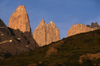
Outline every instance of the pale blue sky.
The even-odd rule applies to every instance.
[[[19,5],[24,5],[26,8],[27,12],[29,16],[30,23],[32,31],[33,32],[34,30],[39,24],[42,18],[43,19],[44,19],[47,24],[51,21],[53,21],[59,29],[60,33],[60,35],[61,39],[67,36],[67,33],[70,27],[74,24],[80,23],[80,24],[82,23],[86,25],[89,24],[91,24],[91,22],[98,22],[100,26],[100,0],[0,0],[0,17],[8,27],[8,24],[10,16],[16,9]]]

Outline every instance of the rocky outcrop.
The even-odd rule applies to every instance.
[[[32,34],[31,32],[24,32],[24,33],[19,30],[20,29],[15,30],[11,28],[7,27],[6,26],[0,18],[0,59],[4,59],[9,57],[13,55],[19,54],[27,51],[33,50],[39,47],[35,40],[33,39]]]
[[[9,26],[8,24],[9,27],[14,29],[18,29],[23,32],[27,31],[30,32],[31,31],[30,26],[28,15],[26,11],[26,8],[23,6],[19,5],[19,7],[17,7],[16,11],[11,15],[9,21]]]
[[[97,22],[93,23],[92,21],[91,25],[85,25],[88,27],[96,29],[100,29],[100,27]]]
[[[79,24],[79,23],[75,25],[72,25],[70,29],[68,31],[67,37],[81,33],[92,31],[98,29],[100,29],[100,26],[96,23],[98,22],[94,23],[92,21],[91,25],[86,25],[86,26],[83,24]]]
[[[9,30],[6,25],[5,25],[1,19],[0,20],[0,33],[1,35],[8,34],[6,35],[11,35]]]
[[[36,29],[34,30],[33,37],[35,39],[39,46],[42,46],[47,45],[52,42],[54,42],[60,40],[59,30],[56,26],[51,20],[50,23],[47,25],[43,19],[42,19],[40,23]]]
[[[44,57],[48,57],[53,54],[56,54],[58,50],[53,47],[49,47],[49,48],[46,53],[46,56]]]
[[[93,54],[91,53],[86,53],[88,54],[83,54],[83,55],[79,57],[79,62],[82,63],[84,59],[88,60],[86,59],[95,60],[99,58],[100,58],[100,53]]]

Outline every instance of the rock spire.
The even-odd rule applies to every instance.
[[[60,40],[59,30],[56,26],[54,22],[50,21],[51,22],[47,25],[43,19],[42,19],[40,23],[36,29],[34,30],[33,37],[35,39],[39,46],[42,46],[47,45],[52,42],[54,42]]]
[[[30,26],[29,18],[25,7],[22,5],[23,6],[19,5],[16,10],[13,14],[11,14],[9,21],[9,25],[7,26],[14,29],[18,29],[23,32],[27,31],[30,32],[31,31]]]

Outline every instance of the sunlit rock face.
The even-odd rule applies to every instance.
[[[79,23],[71,26],[71,27],[68,31],[67,37],[81,33],[92,31],[98,29],[100,29],[100,27],[97,22],[95,23],[92,22],[91,25],[89,25],[79,24]]]
[[[34,30],[33,37],[35,39],[39,46],[42,46],[47,45],[52,42],[54,42],[60,40],[59,29],[56,27],[55,22],[54,24],[51,20],[50,23],[47,25],[43,19],[42,19],[40,23],[36,29]]]
[[[43,18],[42,20],[36,29],[34,30],[33,37],[35,39],[39,46],[44,46],[46,42],[46,35],[47,25],[44,21]]]
[[[23,6],[19,5],[13,14],[11,14],[9,21],[9,25],[7,26],[14,29],[18,29],[23,32],[27,31],[30,32],[31,31],[30,28],[30,24],[28,15],[26,9],[23,5],[21,5]]]
[[[54,42],[60,40],[59,30],[56,26],[54,22],[50,21],[49,25],[48,23],[47,32],[47,43],[45,44],[48,44],[52,42]]]

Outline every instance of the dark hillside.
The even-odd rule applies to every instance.
[[[21,31],[17,29],[18,30],[15,30],[6,26],[2,20],[0,18],[0,60],[2,60],[10,57],[14,55],[15,55],[25,52],[32,50],[33,50],[39,47],[36,41],[33,39],[32,34],[31,32],[24,32],[24,33]]]
[[[94,31],[93,31],[85,33],[78,34],[67,38],[65,38],[59,41],[51,43],[50,45],[38,48],[38,49],[24,53],[11,57],[7,59],[3,60],[0,61],[0,66],[9,66],[7,65],[12,66],[99,66],[100,64],[100,30],[96,30]]]

